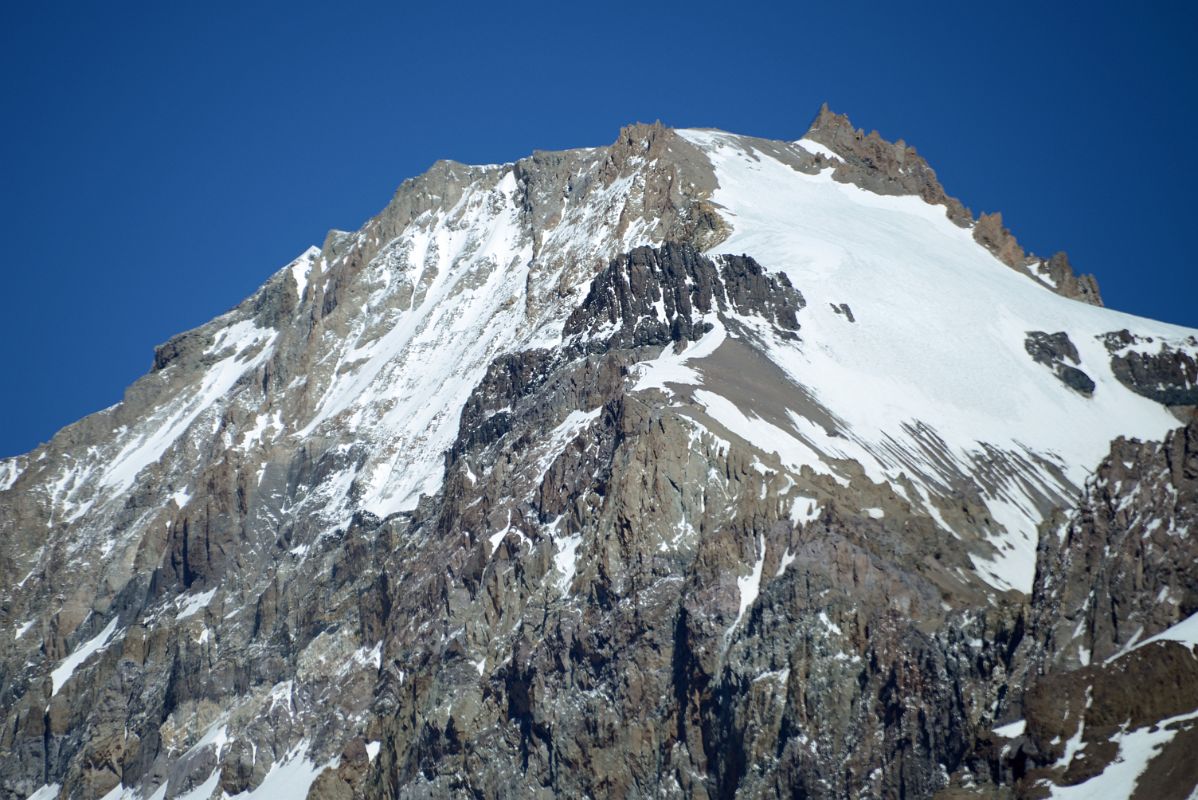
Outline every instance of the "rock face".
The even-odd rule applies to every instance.
[[[1025,348],[1035,361],[1050,368],[1064,384],[1088,397],[1094,393],[1095,382],[1075,365],[1080,363],[1077,350],[1064,331],[1051,334],[1039,331],[1028,332],[1025,342]]]
[[[1070,784],[1101,788],[1142,753],[1145,768],[1118,785],[1152,796],[1189,796],[1198,707],[1198,573],[1191,532],[1198,512],[1198,422],[1187,423],[1198,343],[1189,331],[1092,308],[1063,257],[1034,267],[995,218],[972,219],[913,149],[862,134],[826,108],[797,143],[632,125],[609,147],[534,155],[513,164],[477,167],[443,161],[401,186],[388,206],[356,233],[332,232],[234,310],[157,348],[152,367],[119,404],[68,427],[40,449],[0,465],[0,798],[203,799],[225,797],[1034,797]]]
[[[1192,335],[1181,342],[1156,341],[1151,337],[1137,337],[1125,329],[1106,335],[1105,345],[1111,354],[1112,371],[1118,380],[1132,391],[1168,406],[1198,406],[1198,360],[1193,352],[1198,342]]]
[[[1198,651],[1194,648],[1198,607],[1198,551],[1190,532],[1198,521],[1198,416],[1159,443],[1118,440],[1087,486],[1078,507],[1062,518],[1056,530],[1041,538],[1029,636],[1024,645],[1029,689],[1023,700],[1027,731],[1004,757],[1027,792],[1051,784],[1070,786],[1093,780],[1102,787],[1103,776],[1117,757],[1133,762],[1150,780],[1141,780],[1135,796],[1188,797],[1195,788],[1193,771],[1176,765],[1192,762],[1192,745],[1198,726]],[[1137,735],[1158,728],[1166,731],[1155,750],[1139,753],[1130,745]],[[1112,784],[1102,795],[1118,792]]]

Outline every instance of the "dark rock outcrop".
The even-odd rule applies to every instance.
[[[1111,355],[1111,368],[1116,378],[1124,385],[1136,393],[1168,406],[1198,406],[1198,340],[1192,337],[1175,347],[1166,342],[1153,342],[1151,338],[1142,339],[1125,330],[1105,334],[1104,342]]]
[[[565,323],[564,336],[569,337],[582,333],[594,334],[615,325],[616,334],[604,344],[609,347],[638,347],[686,340],[695,341],[712,328],[701,317],[724,309],[739,314],[752,314],[793,335],[800,327],[796,316],[806,303],[784,274],[768,275],[753,259],[746,256],[723,256],[710,261],[689,244],[666,243],[660,248],[642,247],[618,258],[592,282],[588,295]]]
[[[1067,363],[1069,360],[1074,366],[1081,363],[1075,346],[1064,331],[1051,334],[1039,331],[1028,332],[1025,342],[1025,349],[1036,362],[1048,366],[1065,385],[1085,396],[1092,396],[1096,384],[1085,372]]]

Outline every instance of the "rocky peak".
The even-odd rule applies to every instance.
[[[838,165],[832,177],[842,182],[852,183],[880,194],[909,194],[919,196],[929,203],[946,206],[949,219],[965,228],[972,222],[972,214],[957,200],[947,195],[933,170],[915,149],[901,140],[893,143],[883,139],[877,130],[865,135],[863,130],[854,128],[848,117],[831,111],[825,102],[804,137],[829,147],[844,159],[844,164]]]
[[[1183,533],[1193,521],[1195,434],[1169,434],[1195,387],[1193,332],[1076,306],[1012,274],[915,197],[952,206],[915,150],[864,134],[824,108],[805,144],[635,124],[608,147],[538,153],[510,164],[473,166],[444,161],[401,185],[385,209],[356,232],[332,232],[233,310],[157,349],[154,370],[131,387],[122,403],[70,426],[33,454],[0,463],[0,799],[124,800],[283,796],[323,798],[627,796],[931,796],[942,787],[1018,786],[1017,768],[991,730],[1002,714],[1030,710],[1024,768],[1056,757],[1049,709],[1023,690],[1079,667],[1083,644],[1097,657],[1131,645],[1135,625],[1163,633],[1193,607],[1193,563]],[[987,241],[1017,260],[998,219],[986,221]],[[1066,285],[1068,263],[1061,257],[1040,278]],[[1117,598],[1118,609],[1085,602],[1094,586]],[[996,305],[1012,323],[1001,337],[988,334]]]

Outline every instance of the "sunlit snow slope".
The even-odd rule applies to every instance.
[[[1062,298],[1005,266],[946,216],[946,209],[913,197],[881,196],[832,179],[830,169],[809,176],[754,148],[750,140],[719,132],[691,130],[680,133],[710,156],[719,186],[712,198],[733,230],[712,252],[749,255],[769,270],[784,271],[809,302],[801,316],[801,343],[769,341],[769,357],[841,424],[836,432],[798,418],[789,435],[819,455],[855,459],[876,482],[905,474],[930,493],[946,499],[964,476],[980,476],[994,523],[995,558],[974,558],[981,575],[997,587],[1030,591],[1034,569],[1037,527],[1050,500],[1072,496],[1118,435],[1156,439],[1179,423],[1163,406],[1129,391],[1114,378],[1101,334],[1122,329],[1158,340],[1182,341],[1195,332]],[[1098,384],[1091,398],[1071,390],[1025,351],[1025,339],[1030,331],[1067,332],[1080,354],[1080,367]],[[776,451],[788,446],[775,427],[760,438],[761,448]],[[935,496],[911,499],[940,519]],[[802,139],[788,146],[829,154],[825,146]],[[718,403],[709,404],[708,412],[719,419]]]

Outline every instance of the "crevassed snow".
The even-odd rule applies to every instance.
[[[832,180],[829,171],[807,176],[730,134],[693,130],[680,133],[706,153],[714,165],[719,186],[712,196],[733,231],[712,253],[750,254],[768,270],[785,272],[809,303],[800,314],[802,343],[766,340],[767,356],[844,423],[845,435],[827,443],[860,462],[872,480],[894,480],[902,471],[936,495],[944,495],[955,476],[973,474],[997,452],[1025,462],[1018,475],[998,475],[985,501],[1002,527],[992,532],[997,555],[974,557],[980,576],[1001,589],[1031,590],[1036,529],[1041,520],[1036,500],[1066,501],[1104,456],[1115,436],[1160,439],[1180,422],[1162,407],[1125,389],[1114,377],[1101,335],[1126,328],[1139,335],[1183,341],[1196,332],[1069,300],[1004,265],[946,217],[946,209],[913,197],[881,196]],[[1027,355],[1023,344],[1028,331],[1067,332],[1097,390],[1090,399],[1075,393]],[[1068,484],[1062,485],[1037,459],[1059,467]],[[831,309],[843,303],[850,305],[856,322]],[[807,440],[822,450],[826,444],[814,430]]]
[[[176,616],[176,620],[181,620],[189,617],[195,614],[207,606],[213,598],[218,588],[214,587],[208,591],[182,598],[180,608]]]
[[[101,632],[86,642],[81,644],[68,656],[61,663],[51,674],[52,682],[52,695],[56,694],[72,676],[74,671],[92,655],[105,649],[116,631],[118,620],[114,617]]]

